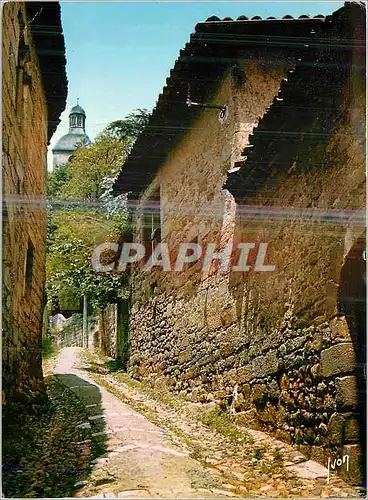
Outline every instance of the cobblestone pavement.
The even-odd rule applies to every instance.
[[[53,372],[85,402],[90,414],[87,422],[80,422],[81,426],[90,429],[93,438],[105,441],[102,454],[94,462],[92,472],[81,484],[76,496],[94,498],[195,498],[258,497],[347,498],[365,496],[360,488],[350,486],[335,475],[327,479],[327,469],[313,461],[308,460],[294,448],[260,431],[237,429],[230,425],[219,428],[223,421],[217,421],[213,405],[198,405],[186,402],[161,390],[153,390],[131,379],[124,373],[108,373],[103,362],[94,354],[85,354],[81,348],[64,348],[58,356]],[[99,395],[96,399],[96,388]]]
[[[92,498],[106,497],[131,498],[189,498],[216,497],[220,496],[216,490],[221,484],[221,479],[214,473],[189,456],[188,450],[172,439],[169,432],[153,424],[146,418],[121,401],[103,387],[96,384],[86,371],[81,371],[79,359],[80,348],[67,347],[62,350],[54,366],[54,374],[84,401],[90,414],[88,421],[80,423],[81,428],[91,428],[91,437],[99,437],[106,442],[106,453],[96,459],[90,476],[81,482],[76,496]],[[96,386],[99,391],[99,398],[96,398]]]

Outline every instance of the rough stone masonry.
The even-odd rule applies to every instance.
[[[2,96],[3,124],[2,135],[3,157],[3,306],[2,318],[3,332],[2,348],[3,400],[6,409],[9,402],[15,398],[27,403],[35,401],[42,392],[43,384],[41,361],[41,331],[44,300],[46,219],[45,196],[47,144],[59,122],[59,116],[65,106],[66,94],[65,53],[60,21],[60,8],[57,1],[46,6],[39,3],[9,2],[3,6],[2,25]],[[42,25],[53,26],[53,33],[48,34]],[[45,46],[54,53],[45,57]],[[31,23],[35,15],[38,22]]]
[[[248,272],[222,272],[215,263],[207,273],[200,272],[200,263],[188,264],[182,273],[132,269],[129,372],[134,376],[162,384],[196,402],[214,401],[233,413],[238,422],[275,433],[278,437],[295,444],[310,457],[326,464],[329,458],[350,457],[350,470],[339,471],[354,481],[360,480],[361,446],[365,439],[365,303],[364,218],[361,214],[365,207],[364,12],[362,6],[349,4],[310,29],[297,54],[298,38],[291,44],[295,19],[273,27],[267,37],[277,36],[278,45],[251,48],[251,34],[236,67],[229,65],[211,96],[199,91],[196,101],[228,106],[228,118],[221,124],[215,111],[203,108],[187,128],[183,126],[186,111],[175,112],[170,95],[183,96],[181,82],[187,77],[198,87],[206,78],[196,62],[207,49],[211,57],[230,57],[226,44],[211,45],[221,31],[247,34],[268,29],[267,22],[244,21],[201,23],[173,70],[151,123],[165,125],[169,147],[162,144],[161,134],[153,139],[154,127],[148,127],[146,135],[152,148],[144,149],[145,134],[122,170],[120,183],[129,184],[128,169],[147,168],[142,174],[146,188],[137,203],[135,241],[147,243],[147,233],[159,227],[162,241],[175,250],[183,242],[194,242],[204,246],[215,242],[219,251],[229,242],[255,242],[249,258],[253,262],[261,242],[269,243],[265,262],[276,266],[273,272],[256,273],[252,264]],[[172,141],[170,125],[186,128],[176,142]],[[159,200],[159,214],[153,217],[151,206]],[[163,158],[152,176],[154,158]],[[282,36],[282,25],[288,28],[287,42]],[[284,40],[293,47],[286,51],[281,47]],[[135,174],[131,189],[138,189]],[[192,56],[194,69],[186,69]],[[244,39],[233,36],[239,45]],[[140,167],[133,162],[139,157]]]

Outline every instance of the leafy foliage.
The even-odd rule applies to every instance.
[[[97,310],[104,308],[107,304],[125,296],[127,287],[127,278],[124,274],[113,271],[105,273],[98,273],[92,268],[91,261],[92,252],[97,245],[107,241],[122,241],[131,228],[126,203],[126,197],[122,195],[117,197],[112,197],[112,187],[118,173],[124,162],[133,143],[148,121],[149,115],[148,111],[142,109],[128,115],[125,119],[111,123],[96,139],[91,145],[79,147],[67,165],[62,165],[49,174],[48,183],[48,206],[49,212],[47,238],[47,289],[48,297],[52,304],[54,312],[61,309],[79,310],[82,295],[87,295],[92,309]]]
[[[61,191],[63,187],[69,179],[68,168],[68,164],[63,164],[55,167],[54,171],[50,172],[47,179],[47,195],[50,197],[55,197],[59,196]]]
[[[126,276],[120,272],[114,271],[107,273],[98,273],[91,267],[91,257],[94,248],[105,240],[110,233],[111,226],[104,226],[104,220],[96,220],[89,223],[84,221],[79,225],[74,223],[79,217],[84,218],[86,214],[67,213],[63,222],[59,221],[57,230],[54,234],[54,240],[47,258],[47,295],[54,305],[55,309],[66,308],[75,309],[75,304],[79,302],[82,295],[87,295],[92,309],[103,309],[109,302],[113,302],[119,297],[125,297]],[[58,212],[57,217],[61,218],[62,214]],[[74,237],[70,236],[74,231]]]
[[[101,134],[94,143],[88,146],[78,149],[71,160],[68,167],[68,172],[69,178],[60,191],[60,195],[65,198],[73,198],[95,200],[101,196],[102,192],[102,183],[106,176],[115,177],[122,166],[127,156],[127,151],[130,141],[125,139],[121,141]]]
[[[147,125],[151,114],[148,110],[143,108],[144,109],[137,109],[135,112],[128,114],[124,120],[118,120],[111,123],[105,128],[104,134],[121,141],[129,140],[130,144],[130,148],[139,135],[144,129]]]

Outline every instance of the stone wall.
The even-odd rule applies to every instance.
[[[349,320],[355,313],[348,314],[342,305],[341,290],[347,282],[362,281],[362,257],[364,222],[354,213],[365,207],[364,142],[364,91],[360,84],[345,82],[331,136],[306,154],[302,140],[289,144],[298,159],[276,172],[255,192],[248,194],[245,208],[236,204],[230,193],[222,189],[228,171],[239,157],[239,148],[247,144],[248,135],[276,94],[288,67],[262,65],[252,62],[244,66],[247,85],[238,87],[229,73],[214,100],[218,104],[230,104],[229,119],[222,125],[213,110],[205,110],[195,125],[169,155],[144,198],[160,190],[162,239],[169,245],[171,259],[175,260],[179,242],[216,243],[219,250],[228,242],[254,242],[256,247],[249,252],[250,270],[246,272],[222,271],[215,264],[207,273],[201,272],[201,262],[188,266],[181,274],[154,269],[148,273],[138,269],[133,270],[129,370],[134,377],[165,382],[170,389],[195,401],[215,401],[234,414],[240,423],[276,433],[278,437],[298,445],[311,457],[327,464],[327,458],[349,452],[355,463],[350,469],[351,478],[356,480],[359,469],[356,462],[362,432],[360,417],[363,394],[356,389],[356,383],[364,377],[359,362],[364,335]],[[255,272],[254,267],[255,256],[262,242],[268,243],[266,263],[275,265],[274,272]],[[339,281],[348,262],[353,264],[344,284]],[[249,209],[255,206],[267,207],[258,218]],[[324,109],[316,108],[313,120],[323,120]],[[362,301],[361,290],[355,298]]]
[[[3,401],[7,402],[15,393],[27,403],[43,386],[41,362],[41,343],[42,313],[44,301],[46,217],[45,208],[45,179],[47,168],[46,160],[48,139],[47,135],[48,113],[38,60],[27,21],[24,2],[10,2],[3,5],[2,28],[2,101],[3,123],[2,135],[3,153],[3,311],[2,319],[3,329],[2,353],[3,357]]]
[[[118,361],[122,366],[126,365],[128,354],[128,340],[129,318],[129,306],[127,300],[121,300],[114,304],[108,304],[100,313],[98,323],[98,334],[95,336],[94,347],[100,349],[106,355]]]
[[[100,313],[99,320],[99,346],[104,354],[115,359],[117,355],[117,304],[110,304]]]
[[[76,313],[65,320],[57,332],[53,331],[53,338],[59,347],[67,347],[71,346],[80,347],[85,347],[86,338],[83,338],[83,315]],[[87,325],[88,347],[91,349],[99,347],[99,321],[97,317],[89,315]]]

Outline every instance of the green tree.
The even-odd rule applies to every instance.
[[[125,196],[112,197],[112,186],[117,175],[124,163],[132,145],[148,121],[149,113],[145,110],[137,110],[122,120],[111,123],[96,139],[92,144],[78,148],[68,164],[58,167],[49,175],[48,182],[49,208],[47,242],[47,295],[55,310],[66,304],[79,304],[82,295],[86,294],[93,309],[98,310],[126,294],[127,275],[114,271],[99,274],[91,267],[91,258],[94,247],[106,241],[122,242],[131,229]]]
[[[74,238],[66,242],[55,243],[48,257],[47,266],[48,279],[47,282],[47,289],[48,297],[55,310],[59,307],[64,308],[70,305],[72,310],[75,305],[79,303],[82,295],[87,295],[93,310],[97,311],[104,308],[108,303],[116,301],[117,298],[124,298],[126,295],[126,290],[127,278],[126,274],[113,271],[106,273],[96,273],[91,265],[91,259],[93,247],[81,239]]]
[[[86,200],[96,200],[101,196],[102,192],[101,184],[106,176],[111,176],[115,177],[120,169],[123,165],[127,156],[127,149],[129,145],[129,140],[118,140],[102,134],[96,138],[93,144],[78,149],[69,163],[68,168],[68,179],[59,192],[62,197]]]
[[[68,170],[68,164],[63,164],[55,167],[53,171],[48,174],[47,181],[47,195],[52,198],[60,196],[63,187],[69,179]]]
[[[109,124],[106,128],[103,133],[111,137],[121,141],[128,140],[130,141],[130,147],[134,142],[147,125],[151,114],[147,109],[141,108],[143,109],[138,109],[131,113],[127,115],[125,119],[115,121]]]

